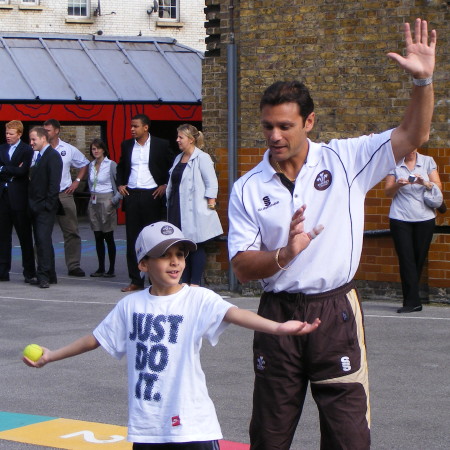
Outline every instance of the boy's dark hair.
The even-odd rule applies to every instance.
[[[143,114],[137,114],[133,116],[131,120],[140,120],[144,126],[146,125],[150,128],[151,121],[149,117],[147,115]]]
[[[300,115],[303,119],[305,121],[310,114],[314,111],[314,103],[310,95],[308,88],[302,83],[298,81],[278,81],[269,86],[264,92],[260,102],[260,111],[267,105],[274,106],[286,103],[298,103]]]
[[[92,152],[92,146],[94,146],[104,151],[104,156],[109,158],[109,151],[106,144],[100,139],[99,138],[95,138],[91,143],[89,148],[91,157],[95,158]]]
[[[40,126],[34,126],[29,132],[29,133],[34,132],[36,132],[37,136],[42,137],[40,138],[45,137],[48,142],[48,133],[46,129]]]
[[[49,126],[49,125],[56,129],[60,129],[61,127],[59,121],[56,119],[49,119],[45,121],[43,125],[45,126]]]

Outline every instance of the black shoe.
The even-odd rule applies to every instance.
[[[112,278],[116,276],[114,273],[107,272],[103,274],[103,277],[108,278]]]
[[[24,282],[29,284],[33,284],[33,281],[36,280],[37,282],[37,278],[35,277],[25,277],[24,280]]]
[[[32,278],[29,282],[30,285],[39,285],[40,283],[40,281],[36,278]]]
[[[43,280],[39,282],[39,288],[49,288],[49,282],[44,280]]]
[[[6,277],[0,277],[0,282],[3,282],[10,281],[10,277],[8,276]]]
[[[416,306],[404,306],[398,309],[397,312],[398,313],[405,313],[418,312],[422,311],[422,306],[420,305]]]
[[[49,284],[57,284],[57,277],[51,277],[49,280]]]
[[[85,276],[85,272],[80,268],[75,268],[77,269],[70,270],[68,271],[68,275],[71,276],[79,277],[83,277]]]
[[[90,274],[90,277],[103,277],[104,275],[104,270],[101,270],[99,269],[93,273]]]

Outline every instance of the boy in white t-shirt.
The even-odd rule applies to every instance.
[[[140,271],[148,274],[151,282],[149,290],[136,292],[123,298],[91,334],[81,338],[66,346],[53,351],[44,348],[43,356],[36,362],[23,358],[27,365],[40,368],[49,363],[86,352],[101,346],[114,357],[120,358],[126,355],[128,362],[128,391],[129,405],[128,438],[133,444],[133,450],[159,449],[214,450],[219,448],[217,441],[222,437],[214,406],[208,395],[204,374],[201,368],[199,355],[203,336],[215,346],[223,330],[231,323],[262,332],[281,335],[303,335],[313,331],[321,324],[318,318],[311,324],[292,320],[282,324],[265,319],[250,311],[239,309],[208,289],[179,284],[187,253],[196,249],[196,244],[185,238],[178,228],[166,222],[157,222],[144,228],[138,237],[135,247]]]

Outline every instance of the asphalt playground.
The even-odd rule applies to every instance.
[[[29,343],[36,343],[51,348],[62,346],[91,331],[124,295],[119,289],[128,284],[125,257],[124,226],[119,226],[116,232],[117,260],[116,278],[109,279],[68,277],[64,262],[63,244],[59,228],[55,225],[54,236],[58,284],[44,290],[24,283],[21,271],[20,248],[15,246],[11,281],[0,284],[0,450],[57,449],[132,449],[125,439],[127,419],[126,378],[125,361],[116,361],[101,349],[70,359],[51,364],[39,370],[26,367],[21,360],[22,349]],[[425,305],[423,312],[401,315],[395,313],[399,304],[385,299],[365,299],[364,304],[370,383],[372,427],[372,450],[434,450],[450,448],[450,307],[439,305]],[[224,437],[223,450],[244,450],[248,448],[248,428],[252,396],[251,331],[232,326],[222,336],[218,345],[213,348],[206,341],[201,354],[210,394],[216,406]],[[318,414],[312,398],[308,396],[292,450],[319,450]],[[93,235],[87,223],[82,220],[80,227],[83,243],[82,267],[88,275],[97,269]],[[259,299],[251,297],[242,298],[228,292],[218,292],[240,307],[255,310]]]

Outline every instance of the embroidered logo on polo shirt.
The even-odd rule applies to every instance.
[[[172,427],[180,426],[181,424],[180,418],[179,416],[175,416],[173,417],[172,418]]]
[[[65,156],[66,155],[66,151],[64,150],[61,151],[61,156]]]
[[[321,191],[325,190],[331,185],[332,181],[332,175],[330,171],[328,170],[323,170],[317,175],[315,179],[314,184],[315,189]]]
[[[273,203],[272,202],[269,196],[264,196],[262,199],[264,206],[263,208],[258,208],[258,212],[265,210],[269,208],[278,204],[279,204],[279,201],[277,201]]]

